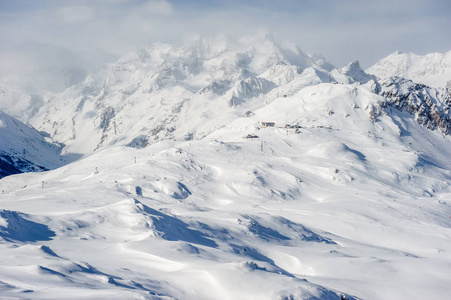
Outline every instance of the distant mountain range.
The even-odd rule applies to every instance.
[[[409,79],[416,83],[423,84],[436,88],[446,88],[451,81],[451,51],[444,53],[433,53],[421,56],[411,53],[406,53],[396,52],[379,61],[375,64],[366,70],[367,73],[375,75],[382,79],[395,76]]]
[[[445,79],[450,69],[449,54],[423,56],[392,54],[364,72],[357,61],[337,70],[323,58],[312,57],[300,50],[297,46],[272,35],[264,35],[239,40],[232,40],[222,36],[214,39],[200,39],[181,47],[159,44],[125,55],[115,63],[87,77],[85,81],[67,89],[62,93],[39,99],[3,89],[3,110],[9,112],[52,136],[58,142],[66,145],[66,151],[77,153],[87,153],[114,144],[144,145],[165,139],[199,139],[224,126],[234,119],[267,104],[280,97],[293,94],[306,87],[321,83],[362,84],[372,81],[377,85],[393,76],[409,79],[416,83],[432,82],[433,87],[445,87]],[[409,111],[415,115],[420,106],[427,108],[419,113],[432,121],[431,113],[438,114],[433,123],[429,122],[429,129],[442,128],[444,133],[449,134],[448,93],[444,90],[435,90],[425,87],[414,90],[428,96],[410,101]],[[409,97],[404,90],[409,84],[391,86],[390,93]],[[425,104],[430,97],[432,102]],[[425,64],[429,68],[420,68]]]
[[[297,46],[270,34],[235,40],[226,38],[200,39],[179,47],[159,43],[126,55],[59,93],[35,95],[8,86],[0,88],[0,167],[0,277],[0,298],[68,299],[341,299],[447,299],[451,258],[451,110],[449,53],[419,56],[394,53],[365,71],[357,61],[337,69],[324,58],[308,55]]]

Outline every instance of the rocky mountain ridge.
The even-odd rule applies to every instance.
[[[431,130],[437,129],[442,133],[446,135],[451,135],[451,96],[448,90],[438,89],[431,88],[422,84],[418,84],[406,79],[397,77],[392,77],[381,81],[377,90],[378,94],[384,97],[385,101],[381,103],[381,108],[393,107],[402,111],[405,110],[414,115],[417,122]]]

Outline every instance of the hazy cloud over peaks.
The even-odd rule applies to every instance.
[[[179,45],[192,36],[214,36],[225,34],[237,37],[254,35],[263,30],[270,30],[297,44],[305,52],[320,53],[339,68],[355,60],[359,60],[363,68],[367,68],[380,59],[397,50],[422,54],[433,52],[445,52],[451,50],[451,1],[445,0],[297,0],[89,0],[0,0],[0,73],[23,73],[30,67],[22,62],[28,59],[19,59],[16,65],[9,57],[20,57],[14,53],[22,53],[19,48],[32,43],[63,49],[74,57],[78,57],[76,68],[90,69],[119,58],[122,54],[148,46],[155,42]],[[47,59],[38,63],[54,65],[52,56],[44,55]]]

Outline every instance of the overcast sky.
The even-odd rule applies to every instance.
[[[264,30],[270,30],[299,45],[305,52],[321,54],[338,67],[358,59],[364,68],[369,67],[378,60],[397,50],[422,54],[433,52],[445,52],[451,50],[451,1],[447,0],[0,0],[0,73],[14,72],[18,65],[26,69],[31,65],[40,68],[63,64],[95,67],[99,63],[115,59],[120,55],[158,41],[179,44],[193,35],[209,36],[218,34],[247,35]]]

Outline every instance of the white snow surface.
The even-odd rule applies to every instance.
[[[382,59],[365,71],[369,74],[373,74],[382,79],[394,76],[406,78],[418,83],[424,84],[436,88],[445,88],[448,82],[451,82],[451,51],[444,53],[433,53],[425,55],[418,55],[411,53],[402,53],[397,51]]]
[[[355,61],[342,68],[338,69],[331,70],[331,74],[336,81],[337,82],[343,84],[349,84],[359,82],[364,84],[371,80],[376,80],[375,76],[367,74],[362,70],[358,61]]]
[[[338,70],[326,70],[292,44],[270,37],[233,41],[220,37],[215,40],[202,40],[180,47],[158,44],[125,56],[107,69],[88,77],[84,82],[43,100],[42,106],[28,121],[66,145],[65,153],[83,155],[79,160],[50,171],[13,175],[0,179],[0,298],[14,299],[339,299],[342,293],[349,299],[445,299],[449,296],[451,260],[451,137],[420,125],[412,114],[392,107],[380,107],[385,99],[375,93],[376,83],[356,62]],[[6,114],[0,124],[0,131],[10,126]],[[276,126],[264,128],[261,122],[273,122]],[[435,102],[436,106],[444,107],[447,103]]]
[[[53,143],[50,137],[41,135],[37,130],[30,126],[25,124],[1,111],[0,112],[0,161],[1,167],[0,174],[0,178],[4,176],[5,163],[16,172],[20,171],[24,172],[54,169],[63,165],[75,159],[75,157],[70,158],[69,156],[64,157],[60,155],[61,145]]]
[[[9,115],[13,116],[23,122],[27,122],[31,116],[37,113],[44,103],[43,99],[39,96],[34,94],[33,95],[25,92],[23,90],[3,85],[5,86],[0,86],[0,110]]]
[[[368,112],[381,97],[371,93],[369,85],[336,85],[327,83],[305,88],[290,97],[282,97],[255,111],[253,116],[238,118],[201,140],[181,141],[160,141],[142,149],[119,146],[112,146],[54,171],[9,176],[1,180],[0,243],[0,294],[5,298],[64,299],[337,299],[342,292],[350,299],[445,299],[449,292],[451,260],[451,209],[450,138],[418,125],[410,115],[399,112],[380,115],[373,123]],[[257,129],[254,125],[263,120],[275,122],[277,127]],[[283,128],[285,124],[299,125],[298,131]],[[254,139],[242,138],[251,133],[257,135]]]

